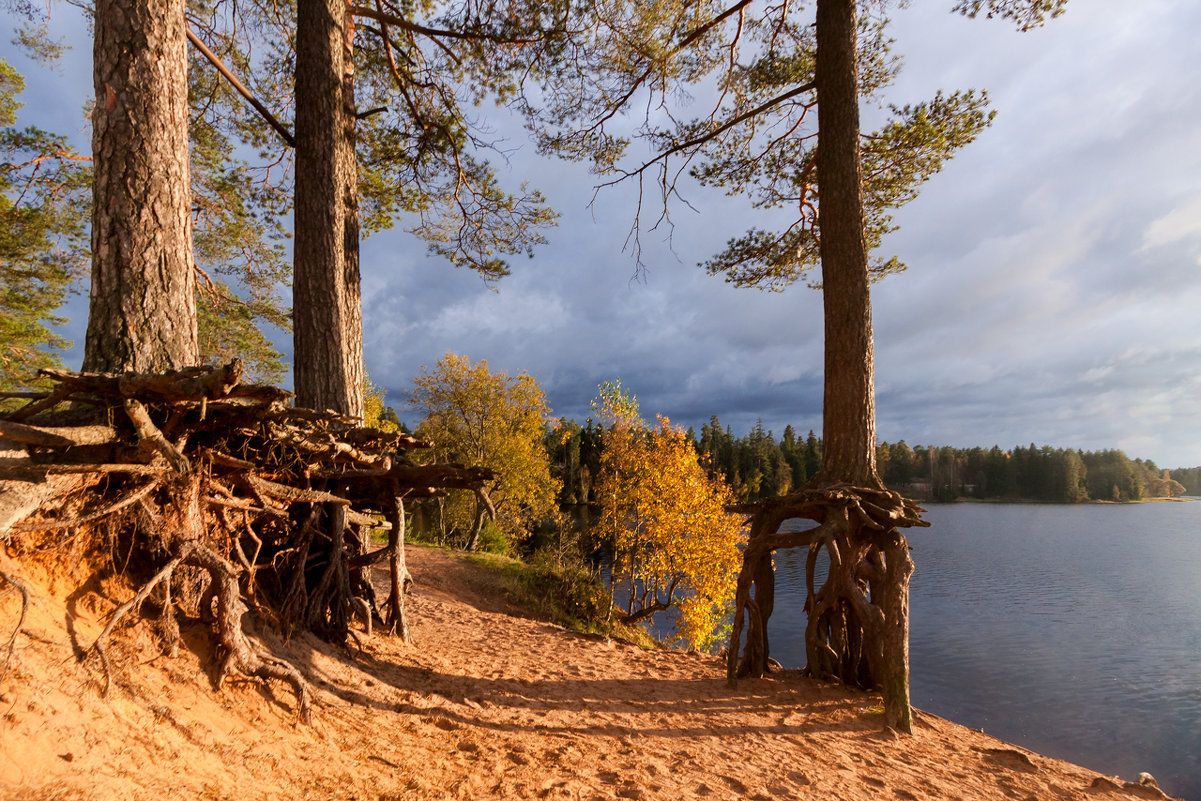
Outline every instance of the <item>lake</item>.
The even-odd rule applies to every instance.
[[[1170,795],[1201,801],[1201,502],[1114,505],[957,504],[928,506],[930,528],[907,531],[917,569],[911,583],[911,697],[914,706],[1039,752],[1133,781],[1141,770],[1152,773]],[[787,667],[804,666],[804,553],[796,549],[776,555],[777,590],[775,611],[769,625],[771,655]]]

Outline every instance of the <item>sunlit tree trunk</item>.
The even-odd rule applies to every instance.
[[[817,60],[815,80],[819,107],[818,174],[820,193],[821,260],[825,319],[825,381],[822,483],[846,482],[859,487],[882,488],[876,469],[872,326],[867,251],[864,233],[862,178],[859,138],[856,0],[818,0],[816,16]],[[904,537],[894,528],[878,543],[886,561],[886,578],[872,594],[873,608],[865,606],[856,624],[863,627],[865,647],[879,648],[880,660],[873,668],[873,682],[882,689],[887,723],[905,732],[913,731],[909,698],[908,627],[908,587],[913,566]],[[847,517],[849,544],[879,539],[855,518]],[[852,584],[860,579],[853,559],[847,563],[847,595],[857,597]]]
[[[353,69],[349,46],[353,31],[347,19],[345,0],[299,0],[297,11],[296,80],[296,156],[293,306],[295,385],[298,404],[354,416],[363,416],[362,326],[358,255],[357,174],[354,150]]]
[[[95,7],[94,55],[93,164],[92,282],[83,368],[88,371],[156,371],[196,364],[198,357],[190,210],[186,38],[183,0],[97,0]]]
[[[819,118],[817,171],[820,190],[820,252],[825,322],[825,385],[823,410],[822,481],[875,487],[880,485],[875,466],[875,421],[872,330],[867,248],[865,240],[861,165],[859,147],[858,71],[856,57],[856,18],[854,0],[819,0],[817,7],[817,42],[816,81]]]

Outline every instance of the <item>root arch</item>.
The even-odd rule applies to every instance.
[[[769,671],[768,623],[774,607],[775,581],[771,555],[780,548],[807,547],[805,568],[807,621],[805,631],[806,671],[814,677],[884,692],[886,724],[900,731],[912,731],[908,692],[908,585],[914,566],[901,528],[929,525],[919,517],[922,510],[894,491],[840,484],[810,487],[784,497],[769,499],[741,510],[751,513],[751,531],[737,585],[730,644],[727,650],[727,678],[732,685],[742,677],[761,677]],[[780,532],[782,522],[796,518],[812,520],[815,526],[803,531]],[[817,560],[824,552],[829,565],[825,578],[818,582]]]

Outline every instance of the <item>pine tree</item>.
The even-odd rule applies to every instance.
[[[91,297],[83,369],[98,372],[155,371],[193,366],[199,361],[189,177],[187,59],[183,0],[97,0],[94,17],[93,75],[96,100],[92,114],[93,185]]]
[[[810,603],[807,648],[811,671],[883,688],[888,725],[911,731],[908,695],[908,581],[914,567],[897,526],[921,524],[911,503],[886,493],[876,467],[874,371],[870,297],[870,279],[903,268],[895,259],[871,261],[870,253],[890,227],[889,209],[907,201],[955,150],[971,141],[990,122],[982,93],[939,94],[927,103],[894,109],[895,120],[873,135],[861,140],[859,104],[885,87],[895,71],[883,20],[872,15],[880,4],[863,3],[867,12],[860,19],[856,0],[817,0],[815,16],[797,4],[711,8],[704,4],[656,4],[652,13],[663,23],[652,27],[644,47],[629,48],[634,65],[619,74],[627,78],[595,101],[560,91],[556,112],[568,119],[594,118],[583,140],[604,155],[593,157],[594,166],[640,182],[653,178],[666,206],[676,193],[676,180],[687,170],[702,182],[750,197],[757,206],[798,209],[795,219],[782,233],[752,229],[704,265],[736,285],[779,290],[820,264],[825,326],[825,383],[821,469],[805,487],[815,494],[797,499],[797,510],[767,504],[756,514],[740,580],[729,663],[730,679],[736,678],[743,612],[750,623],[742,670],[760,676],[767,668],[767,620],[772,604],[771,550],[794,540],[774,534],[782,518],[796,514],[817,520],[834,565],[841,561],[834,553],[874,553],[882,573],[869,601],[856,588],[860,570],[855,561],[840,562],[842,577],[828,582]],[[639,132],[657,150],[653,158],[625,170],[613,164],[625,143],[603,126],[640,89],[666,102],[676,82],[693,82],[704,77],[722,86],[716,106],[691,121],[676,116],[663,128],[648,116]],[[984,9],[1032,26],[1059,9],[1063,0],[984,0],[959,4],[968,15]],[[872,508],[889,507],[873,525],[886,533],[876,537],[851,508],[870,495]],[[846,646],[852,640],[865,643],[862,651]],[[848,623],[846,608],[855,609],[855,620]]]
[[[52,329],[65,321],[56,313],[85,271],[87,259],[85,209],[90,178],[87,159],[76,154],[62,137],[34,127],[14,128],[22,104],[15,98],[24,88],[23,78],[6,62],[0,60],[0,392],[32,387],[38,369],[60,366],[62,351],[71,345]]]

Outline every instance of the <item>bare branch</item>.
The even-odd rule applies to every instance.
[[[293,136],[250,91],[224,64],[221,60],[188,26],[186,30],[187,38],[252,106],[280,136],[288,146],[295,148],[296,144]]]

